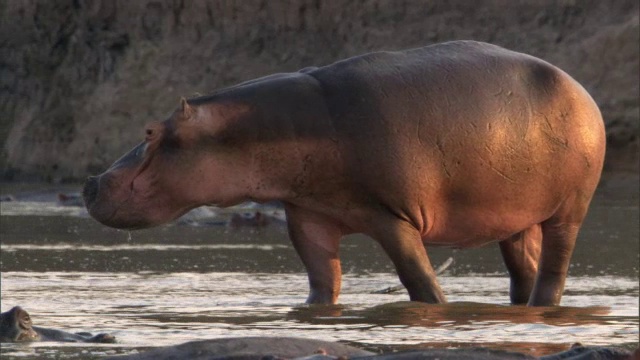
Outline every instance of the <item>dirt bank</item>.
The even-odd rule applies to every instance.
[[[637,0],[527,1],[488,0],[478,3],[464,0],[450,1],[399,0],[341,1],[306,0],[300,1],[223,1],[83,0],[31,1],[0,1],[0,127],[2,176],[6,181],[32,178],[56,181],[81,178],[100,171],[142,138],[142,125],[151,120],[161,119],[177,105],[180,96],[207,92],[220,87],[273,72],[296,70],[305,66],[326,64],[338,59],[374,50],[410,48],[453,39],[473,39],[491,42],[543,58],[564,69],[584,85],[600,105],[606,121],[609,143],[607,169],[611,171],[638,171],[639,88],[638,81],[639,33]]]

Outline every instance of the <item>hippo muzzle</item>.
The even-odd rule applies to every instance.
[[[155,225],[153,221],[142,216],[143,212],[133,212],[126,210],[133,207],[134,189],[133,183],[139,174],[144,164],[143,156],[146,144],[141,143],[117,161],[106,171],[102,174],[88,177],[85,182],[82,194],[84,199],[85,205],[90,215],[101,223],[108,226],[121,229],[136,229]]]
[[[100,175],[90,177],[86,180],[83,191],[85,205],[90,215],[104,225],[111,227],[130,230],[146,228],[166,223],[180,216],[195,206],[179,196],[175,196],[176,188],[181,188],[181,173],[175,170],[175,166],[167,166],[169,156],[163,151],[158,150],[158,143],[146,141],[139,144],[113,164],[110,168]]]
[[[120,229],[137,229],[152,226],[151,222],[139,216],[123,214],[121,209],[129,200],[131,196],[121,189],[115,190],[104,190],[107,189],[114,189],[118,188],[112,185],[115,180],[113,175],[106,173],[102,175],[90,177],[86,180],[83,191],[83,195],[86,207],[90,215],[101,223],[108,226]]]
[[[85,182],[82,193],[85,204],[87,208],[91,208],[92,205],[95,201],[97,197],[99,189],[99,177],[95,176],[89,176]]]

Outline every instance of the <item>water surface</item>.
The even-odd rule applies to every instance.
[[[118,344],[64,344],[58,343],[2,344],[2,358],[100,358],[108,355],[132,353],[153,347],[211,338],[241,336],[295,336],[344,342],[378,352],[423,347],[449,348],[467,346],[484,346],[541,355],[566,349],[570,344],[638,346],[638,202],[596,200],[579,238],[561,307],[531,308],[508,305],[508,277],[496,245],[460,251],[440,248],[428,248],[433,264],[439,264],[452,256],[455,262],[439,279],[451,305],[428,305],[408,302],[406,292],[376,295],[369,292],[398,284],[392,265],[376,244],[363,236],[351,236],[343,242],[341,250],[344,275],[340,306],[304,306],[308,288],[305,272],[287,238],[285,227],[277,221],[262,229],[234,229],[195,220],[132,233],[107,228],[88,218],[82,208],[57,206],[47,191],[38,200],[0,203],[2,312],[18,304],[31,313],[35,325],[73,331],[108,332],[117,336]],[[230,212],[215,210],[216,218],[223,224]],[[251,207],[233,210],[251,212]]]

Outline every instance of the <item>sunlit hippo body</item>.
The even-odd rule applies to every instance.
[[[282,200],[287,215],[289,235],[308,272],[311,290],[308,303],[335,303],[342,283],[338,244],[345,234],[364,233],[379,242],[394,264],[412,300],[435,303],[446,302],[423,245],[437,245],[466,248],[498,241],[511,279],[511,302],[550,306],[559,303],[576,237],[599,179],[605,150],[605,133],[599,109],[585,90],[565,73],[542,60],[485,43],[457,41],[407,51],[371,53],[318,68],[307,68],[295,73],[278,74],[239,84],[208,96],[185,100],[167,121],[148,124],[145,140],[100,176],[88,179],[84,192],[89,214],[106,225],[121,228],[143,228],[165,223],[198,206],[208,204],[227,206],[246,201]]]
[[[0,342],[20,342],[43,341],[72,342],[103,343],[115,343],[115,337],[109,334],[100,334],[94,335],[85,332],[77,333],[69,333],[64,331],[33,326],[30,315],[20,307],[16,306],[10,310],[0,314]]]

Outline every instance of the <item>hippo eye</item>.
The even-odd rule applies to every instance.
[[[145,128],[145,140],[149,142],[154,140],[160,135],[162,135],[163,131],[163,125],[162,125],[158,123],[150,123],[152,124],[148,124]]]
[[[25,316],[18,322],[18,326],[23,329],[28,329],[31,325],[31,320],[29,316]]]

